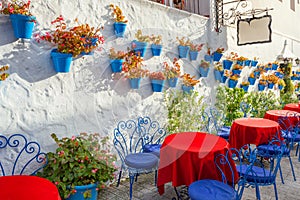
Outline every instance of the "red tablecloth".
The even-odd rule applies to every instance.
[[[291,104],[286,104],[283,109],[286,110],[290,110],[295,111],[300,113],[300,107],[298,103],[289,103]]]
[[[3,200],[61,200],[58,191],[56,187],[53,183],[46,179],[35,176],[17,175],[19,176],[4,176],[0,177],[0,199]]]
[[[288,117],[288,121],[292,124],[290,125],[296,125],[299,121],[300,113],[294,111],[288,110],[270,110],[265,113],[264,118],[267,119],[278,122],[279,117]],[[288,123],[287,125],[289,126]],[[284,128],[286,127],[281,127]]]
[[[229,143],[224,139],[214,135],[197,132],[186,132],[182,133],[172,134],[166,137],[162,145],[160,152],[160,159],[157,184],[158,190],[160,194],[164,194],[164,184],[170,182],[175,186],[185,185],[188,186],[195,181],[202,179],[209,179],[222,180],[215,165],[214,159],[216,155],[221,153],[224,154],[229,148]],[[225,169],[226,177],[228,181],[232,180],[232,175],[229,169]],[[235,167],[233,168],[236,181],[238,176],[238,175]],[[232,166],[235,166],[233,162],[232,161]]]
[[[242,118],[234,120],[230,130],[229,142],[231,146],[238,149],[242,147],[243,145],[248,144],[253,144],[257,145],[267,143],[272,139],[272,137],[279,133],[280,129],[280,127],[278,123],[274,121],[268,119],[258,118]]]

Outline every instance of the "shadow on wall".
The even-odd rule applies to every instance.
[[[1,34],[0,41],[0,46],[6,45],[16,41],[18,39],[14,37],[13,29],[9,17],[10,16],[0,16],[0,30]]]

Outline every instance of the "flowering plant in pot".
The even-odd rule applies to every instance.
[[[164,84],[166,77],[164,73],[165,72],[159,71],[155,72],[153,72],[149,73],[149,77],[151,80],[152,90],[155,92],[161,92],[164,86]]]
[[[152,34],[151,36],[150,34],[150,40],[152,44],[151,43],[151,47],[152,55],[155,56],[160,56],[162,50],[162,46],[161,44],[162,40],[162,36],[160,35],[156,35]]]
[[[202,44],[198,44],[190,43],[190,49],[189,53],[191,61],[192,60],[197,60],[198,52],[201,51],[204,45],[202,42]]]
[[[245,81],[241,82],[241,88],[246,92],[247,92],[249,87],[250,83],[249,81]]]
[[[219,62],[221,58],[223,55],[225,49],[220,47],[218,48],[212,53],[213,59],[213,61],[215,61]]]
[[[190,49],[190,46],[191,42],[187,37],[187,39],[184,37],[181,38],[177,37],[176,38],[179,43],[178,50],[179,54],[179,58],[187,58],[188,53]]]
[[[199,67],[200,71],[201,78],[202,77],[207,77],[208,75],[210,64],[210,62],[203,60],[202,59]]]
[[[170,87],[176,87],[177,83],[181,73],[182,61],[177,59],[178,58],[174,58],[174,59],[172,63],[166,62],[163,63],[164,73],[168,81]]]
[[[116,170],[114,163],[116,159],[115,155],[111,154],[109,145],[107,143],[109,137],[102,137],[98,134],[92,134],[82,133],[78,136],[73,136],[70,138],[63,138],[59,139],[54,133],[51,136],[57,144],[57,148],[55,152],[47,152],[48,159],[48,163],[42,172],[38,172],[38,176],[46,178],[55,184],[59,191],[60,195],[63,199],[71,199],[77,197],[78,199],[83,199],[88,198],[91,200],[97,200],[97,190],[103,188],[107,183],[115,178],[114,173]],[[86,189],[80,190],[86,185]]]
[[[122,11],[120,7],[112,4],[110,4],[110,7],[112,11],[112,17],[113,17],[115,22],[114,25],[115,35],[118,37],[124,37],[124,34],[126,30],[128,20],[126,20],[125,16],[124,16]]]
[[[221,82],[223,82],[223,78],[224,70],[223,66],[220,62],[216,62],[214,65],[214,71],[215,79]]]
[[[229,88],[235,88],[237,84],[238,80],[240,77],[240,75],[238,74],[232,74],[229,78],[228,84]]]
[[[6,78],[10,75],[4,71],[6,71],[10,68],[6,65],[4,67],[3,65],[0,69],[0,74],[1,72],[0,77],[0,84],[2,80],[3,81],[7,79]]]
[[[111,68],[113,73],[117,72],[121,72],[122,70],[122,65],[124,61],[125,55],[126,57],[127,52],[123,51],[117,51],[113,48],[110,48],[109,53],[110,62]]]
[[[136,32],[135,36],[137,40],[135,40],[132,42],[132,46],[134,50],[137,53],[135,54],[139,54],[142,57],[144,57],[148,43],[150,42],[150,36],[146,35],[143,35],[142,31],[140,29]]]
[[[200,81],[195,79],[195,76],[191,76],[190,74],[186,73],[185,74],[181,76],[183,80],[183,84],[182,87],[183,91],[189,93],[193,90],[195,85],[199,83]]]
[[[22,38],[29,39],[32,37],[32,33],[34,26],[36,18],[31,14],[30,9],[30,0],[26,2],[19,0],[4,0],[6,1],[2,1],[0,11],[1,14],[10,15],[10,17],[14,31],[14,34],[16,38]]]

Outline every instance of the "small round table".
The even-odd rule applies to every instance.
[[[253,144],[258,145],[267,143],[275,136],[281,137],[278,134],[280,130],[280,127],[278,123],[274,121],[268,119],[260,118],[240,118],[235,120],[234,121],[230,130],[229,142],[232,148],[233,147],[239,149],[244,145],[247,144]]]
[[[291,104],[286,104],[283,109],[285,110],[289,110],[299,112],[300,114],[300,105],[297,103],[289,103]]]
[[[267,119],[278,122],[279,118],[282,117],[287,117],[289,121],[293,126],[297,124],[299,121],[300,117],[300,113],[296,112],[297,111],[285,110],[270,110],[265,113],[264,118]],[[284,128],[286,127],[281,127]]]

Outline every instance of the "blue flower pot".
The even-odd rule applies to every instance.
[[[208,76],[209,68],[204,68],[200,66],[199,69],[200,69],[200,73],[201,77],[207,77]]]
[[[222,79],[222,83],[225,83],[228,77],[227,76],[223,76]]]
[[[251,62],[251,60],[248,60],[244,61],[245,66],[250,66]]]
[[[265,85],[258,84],[258,91],[263,91],[265,89]]]
[[[116,37],[124,37],[124,34],[126,30],[127,24],[125,23],[119,22],[115,22],[114,24],[114,28]]]
[[[160,56],[162,51],[162,45],[158,45],[152,44],[151,47],[152,55],[155,56]]]
[[[86,39],[88,43],[88,44],[83,45],[86,47],[95,46],[97,45],[98,38],[86,38]],[[93,55],[94,53],[94,51],[91,51],[87,53],[84,51],[80,53],[82,54],[80,55]]]
[[[274,85],[274,83],[268,83],[268,89],[273,89]]]
[[[278,85],[279,90],[282,90],[283,88],[283,86],[282,85]]]
[[[223,68],[226,69],[230,70],[231,67],[233,63],[233,61],[227,60],[223,60]]]
[[[250,85],[254,85],[256,80],[255,78],[248,77],[248,82],[249,80]]]
[[[178,82],[178,78],[176,77],[174,78],[172,78],[168,79],[168,83],[170,87],[176,87],[176,86]]]
[[[123,59],[111,59],[110,62],[111,68],[113,73],[120,72],[122,71],[122,65],[124,61]]]
[[[244,65],[244,61],[236,61],[237,64],[241,66],[243,66]]]
[[[218,81],[222,82],[222,79],[224,71],[214,70],[215,79]]]
[[[130,81],[130,85],[132,89],[139,89],[140,85],[141,78],[130,78],[129,81]]]
[[[237,81],[230,79],[228,82],[229,89],[230,88],[235,88],[238,82],[239,81]]]
[[[182,46],[180,45],[178,46],[179,58],[187,58],[190,47],[188,46]]]
[[[212,57],[211,55],[204,55],[204,60],[208,62],[211,62],[213,58]]]
[[[251,60],[251,65],[252,67],[256,67],[256,66],[258,63],[259,62],[255,60]]]
[[[300,75],[300,72],[298,71],[296,71],[296,74]]]
[[[240,76],[241,70],[232,70],[232,73],[235,74],[239,74]]]
[[[248,87],[248,85],[246,86],[244,85],[240,87],[246,92],[248,92],[249,85]]]
[[[29,39],[32,37],[32,33],[34,26],[34,20],[37,19],[33,16],[29,16],[18,14],[11,14],[10,17],[12,24],[14,32],[15,37],[18,38],[22,38]]]
[[[291,76],[291,80],[297,80],[297,77],[295,76]]]
[[[133,42],[135,45],[134,50],[136,54],[137,55],[141,55],[139,56],[144,57],[148,43],[146,42],[141,42],[134,40]]]
[[[279,72],[275,72],[275,76],[277,76],[277,77],[282,79],[283,78],[283,74]]]
[[[76,193],[72,194],[71,194],[69,198],[66,198],[66,200],[97,200],[98,193],[96,189],[97,187],[97,185],[95,184],[88,184],[90,185],[79,186],[75,186]],[[87,198],[84,198],[83,194],[85,193],[83,192],[89,191],[89,189],[91,193],[91,197]]]
[[[72,60],[72,54],[63,53],[57,52],[57,49],[53,49],[50,54],[53,62],[55,71],[58,72],[64,72],[62,73],[69,72],[70,70],[70,68]]]
[[[151,83],[153,92],[162,92],[164,85],[165,80],[151,80]]]
[[[254,73],[254,77],[257,78],[259,78],[260,74],[260,72],[259,71],[255,71]]]
[[[190,58],[190,60],[197,60],[198,55],[198,51],[191,51],[189,52]]]
[[[214,52],[213,55],[213,61],[219,62],[221,58],[223,55],[223,54],[216,52]]]
[[[188,86],[182,85],[182,89],[184,93],[191,93],[194,89],[194,87],[192,86]]]
[[[278,65],[273,63],[272,66],[272,70],[277,70],[278,66]]]

